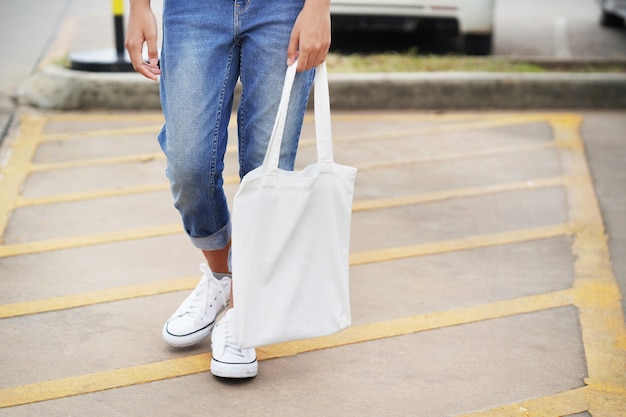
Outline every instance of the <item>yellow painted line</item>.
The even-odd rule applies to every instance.
[[[33,116],[25,116],[21,118],[20,135],[14,142],[9,150],[10,156],[6,164],[2,169],[0,180],[0,236],[2,236],[6,227],[10,213],[14,209],[17,197],[21,186],[27,175],[27,168],[33,156],[41,138],[41,133],[47,119]]]
[[[524,123],[539,122],[547,122],[552,119],[556,119],[567,117],[576,116],[576,113],[536,113],[532,112],[524,113],[512,113],[508,112],[494,113],[480,113],[474,112],[447,114],[423,113],[417,113],[413,111],[399,112],[395,111],[391,112],[360,112],[356,113],[348,111],[332,111],[332,121],[345,122],[421,122],[446,122],[450,123],[470,121],[487,121],[516,118],[518,120],[524,118]],[[314,118],[309,116],[311,121]]]
[[[40,197],[23,197],[21,196],[16,199],[15,207],[20,208],[43,205],[52,204],[75,202],[81,201],[141,194],[166,191],[170,189],[169,183],[165,182],[160,184],[151,184],[132,187],[108,189],[97,190],[81,192],[62,194]],[[238,175],[224,176],[224,185],[234,185],[240,183]]]
[[[589,394],[590,390],[586,387],[582,387],[553,395],[495,408],[490,410],[466,414],[458,415],[455,417],[548,417],[567,416],[587,411],[590,407]]]
[[[560,225],[551,227],[502,233],[489,235],[483,235],[462,239],[418,245],[355,253],[350,256],[350,266],[354,266],[443,253],[462,250],[467,250],[562,236],[571,233],[570,228],[566,225]],[[151,284],[113,288],[97,291],[9,304],[0,305],[0,319],[30,314],[36,314],[97,304],[171,292],[193,288],[196,282],[185,278],[154,283],[154,290]],[[135,238],[144,237],[138,232]],[[178,228],[172,231],[183,232]]]
[[[506,232],[474,236],[453,240],[421,244],[409,246],[380,249],[365,252],[355,253],[350,256],[350,265],[355,266],[365,264],[390,261],[422,256],[489,247],[557,237],[571,235],[574,231],[570,225],[566,224],[556,225],[530,229],[517,230]]]
[[[471,120],[482,119],[486,120],[503,117],[503,114],[471,113],[440,114],[430,113],[417,113],[413,111],[399,112],[400,111],[384,112],[375,111],[373,112],[355,112],[348,110],[332,111],[332,121],[346,123],[371,122],[448,122],[461,122]],[[312,113],[308,113],[305,117],[305,121],[313,121],[314,117]]]
[[[63,141],[74,139],[101,138],[108,138],[112,136],[132,135],[149,134],[157,134],[162,130],[162,125],[155,125],[153,126],[147,126],[129,127],[114,129],[86,130],[82,131],[47,134],[42,136],[42,142]]]
[[[179,224],[158,226],[137,229],[125,230],[88,235],[31,242],[19,244],[4,245],[0,245],[0,258],[52,251],[66,249],[125,241],[139,239],[149,238],[182,233],[182,226]]]
[[[392,161],[384,161],[357,167],[360,170],[382,169],[404,165],[417,164],[427,164],[466,159],[488,157],[512,153],[530,152],[555,148],[560,145],[554,142],[542,144],[525,146],[499,148],[476,151],[448,154],[440,154],[432,156],[408,159],[403,159]]]
[[[588,386],[591,390],[611,394],[615,394],[622,397],[625,405],[626,403],[626,387],[622,385],[614,385],[609,383],[603,382],[595,383],[587,378],[585,381]]]
[[[353,211],[356,212],[383,209],[408,205],[412,205],[428,203],[456,198],[465,198],[497,193],[561,186],[563,186],[565,179],[558,177],[548,178],[531,180],[467,188],[455,189],[397,197],[355,201],[353,204]]]
[[[352,254],[350,258],[350,265],[356,265],[402,259],[419,256],[507,244],[567,235],[573,233],[572,228],[567,224],[530,229],[519,230],[488,235],[481,235],[455,240],[382,249]],[[0,245],[0,258],[67,249],[132,240],[149,238],[182,233],[182,225],[175,224],[95,234],[31,242],[19,244]]]
[[[155,184],[117,189],[107,189],[73,193],[63,194],[41,197],[18,197],[15,207],[20,208],[52,204],[65,203],[115,197],[134,195],[144,193],[162,192],[170,189],[169,183],[163,183],[159,184]]]
[[[463,198],[496,193],[560,186],[564,184],[565,179],[558,177],[554,177],[478,187],[464,188],[387,198],[357,201],[353,203],[353,212],[364,211],[439,201],[454,198]],[[28,197],[18,196],[15,202],[15,208],[19,208],[51,204],[63,203],[140,194],[165,191],[169,190],[169,183],[165,182],[160,184],[150,184],[133,187],[106,189],[54,195],[39,197]],[[224,183],[228,185],[237,185],[240,181],[238,175],[224,176]]]
[[[538,116],[518,116],[514,117],[510,117],[453,125],[440,125],[433,127],[407,129],[398,131],[384,132],[377,132],[369,134],[361,134],[353,136],[335,137],[333,142],[338,143],[359,140],[377,139],[413,135],[417,133],[426,134],[440,131],[480,129],[503,126],[513,123],[520,124],[537,121]],[[32,163],[28,171],[35,172],[91,166],[116,164],[130,162],[142,162],[159,159],[164,159],[164,155],[160,152],[153,153],[104,158],[99,158],[51,163]],[[400,162],[379,164],[361,168],[362,169],[371,169],[400,164],[435,162],[445,160],[494,155],[507,152],[521,152],[556,146],[553,142],[548,144],[534,145],[526,147],[508,148],[478,152],[471,152],[431,158],[424,158]],[[44,135],[40,141],[57,141],[75,138],[106,137],[122,135],[130,135],[144,133],[153,133],[155,126],[116,129],[73,132]],[[315,146],[315,139],[301,139],[300,147]],[[237,153],[237,145],[230,145],[226,148],[228,154]]]
[[[98,304],[156,295],[168,293],[177,291],[193,289],[198,281],[198,277],[185,277],[176,279],[152,282],[139,285],[121,287],[83,293],[9,304],[0,305],[0,319],[61,310],[88,306]]]
[[[352,327],[335,335],[262,347],[257,349],[258,360],[274,359],[319,350],[411,334],[423,331],[471,323],[567,306],[572,304],[573,298],[571,291],[562,291],[468,307],[442,312],[407,317]],[[9,407],[101,391],[205,372],[210,369],[210,353],[204,353],[187,357],[124,368],[0,389],[0,408]]]
[[[487,304],[466,307],[450,310],[400,318],[387,321],[351,327],[335,335],[280,344],[258,349],[259,358],[270,359],[298,354],[316,350],[400,336],[425,331],[501,318],[573,305],[573,295],[571,289],[554,292],[508,300],[498,301]]]
[[[482,188],[471,188],[437,192],[418,195],[358,202],[354,204],[356,211],[367,210],[382,208],[387,204],[391,206],[413,204],[446,199],[516,190],[554,186],[563,184],[563,180],[556,178],[530,180],[502,185],[487,186]],[[70,202],[167,190],[170,186],[166,184],[151,184],[143,186],[109,189],[41,197],[17,197],[15,205],[16,208],[65,202]],[[510,152],[518,152],[549,148],[554,146],[554,144],[536,146],[502,149],[484,152],[471,152],[431,158],[424,158],[382,163],[357,167],[359,171],[391,167],[407,164],[429,163],[455,159],[479,157]],[[32,172],[129,162],[144,162],[156,159],[164,159],[163,153],[156,153],[121,157],[71,161],[62,163],[32,164],[30,171]],[[237,174],[224,177],[225,184],[238,184],[240,180]]]
[[[553,119],[566,118],[579,115],[575,113],[547,112],[531,112],[525,113],[497,112],[493,113],[475,112],[449,113],[424,113],[411,111],[373,112],[362,112],[342,111],[338,110],[333,112],[332,117],[333,121],[348,122],[374,121],[379,122],[409,122],[413,121],[452,122],[483,120],[491,120],[521,116],[530,120],[539,122],[548,121]],[[163,114],[159,111],[152,112],[131,112],[117,113],[95,112],[84,113],[78,112],[65,112],[46,115],[50,121],[79,121],[132,122],[142,121],[163,123]],[[312,122],[314,118],[312,111],[305,114],[305,121]],[[231,119],[236,121],[235,115]]]
[[[53,122],[111,122],[151,122],[163,124],[164,120],[162,113],[160,111],[148,112],[129,112],[125,111],[121,113],[84,112],[68,112],[48,114],[46,115],[48,120]]]
[[[136,154],[116,157],[83,159],[59,162],[43,163],[32,163],[28,170],[31,172],[38,172],[58,170],[67,169],[117,164],[139,162],[143,163],[155,160],[165,160],[165,155],[161,152],[153,152],[155,153]]]
[[[561,158],[564,171],[572,180],[566,182],[570,210],[569,217],[576,226],[572,249],[575,256],[574,273],[575,304],[578,308],[589,377],[584,381],[595,389],[590,390],[591,402],[590,412],[595,415],[617,416],[626,413],[626,325],[621,307],[622,296],[613,273],[607,240],[601,212],[587,163],[584,146],[580,135],[581,117],[571,117],[553,120],[552,124],[556,141],[568,142],[572,145],[561,149]]]
[[[485,129],[490,128],[541,121],[546,121],[546,117],[539,114],[531,114],[529,115],[500,116],[487,118],[479,121],[471,120],[470,122],[406,129],[388,132],[374,132],[370,134],[362,134],[351,136],[335,136],[333,141],[337,143],[349,141],[375,139],[423,134],[450,131]],[[45,141],[57,141],[80,138],[105,137],[124,135],[131,135],[151,133],[158,133],[162,125],[157,126],[145,126],[116,129],[93,130],[44,135],[40,140]],[[106,164],[113,164],[133,160],[126,157],[118,158],[104,158],[97,160],[77,161],[54,164],[33,164],[33,171],[41,170],[60,169],[75,166],[82,166]],[[442,121],[457,120],[468,120],[468,116],[459,117],[436,115],[425,119]],[[97,118],[111,121],[128,120],[128,118],[110,117],[104,115]],[[315,139],[303,139],[300,146],[314,146]],[[227,147],[227,153],[233,153],[237,152],[236,144]],[[84,117],[70,117],[61,118],[68,120],[83,120]],[[148,157],[156,157],[156,153]],[[144,159],[145,155],[137,158]],[[164,158],[160,154],[158,158]],[[459,157],[468,157],[464,155]]]
[[[360,166],[358,170],[378,169],[403,165],[431,163],[446,161],[450,160],[475,158],[498,155],[507,153],[524,152],[553,148],[560,145],[556,143],[552,142],[544,144],[525,146],[494,149],[428,157],[384,162]],[[29,172],[38,172],[96,166],[138,162],[147,162],[155,160],[165,160],[165,155],[161,152],[154,152],[152,153],[138,154],[115,157],[83,159],[59,162],[41,163],[32,163],[29,168]],[[310,146],[314,146],[316,142],[311,139],[305,139],[300,142],[300,147]],[[236,153],[237,149],[236,145],[227,146],[227,153]],[[346,138],[346,140],[352,140],[352,138]]]
[[[394,198],[358,201],[352,205],[355,212],[439,201],[454,198],[465,198],[493,193],[562,185],[563,179],[557,177],[552,178],[518,182],[499,185],[440,191],[431,193],[405,196]],[[31,242],[19,244],[0,245],[0,258],[90,245],[155,236],[154,228],[148,228],[141,231],[124,231],[93,235]],[[79,201],[87,199],[106,198],[148,192],[160,192],[168,189],[168,185],[164,184],[133,187],[122,189],[112,189],[35,198],[19,197],[15,199],[14,207],[27,207],[37,205]],[[238,176],[229,176],[225,178],[225,184],[235,184],[239,182]],[[161,226],[171,231],[172,226]],[[140,233],[146,233],[145,237]],[[385,254],[390,250],[384,250]]]
[[[208,371],[211,359],[211,355],[207,353],[188,357],[107,371],[56,380],[42,382],[10,388],[0,389],[0,408],[10,407],[78,395],[91,393],[149,382],[178,377]]]
[[[447,124],[438,124],[435,126],[431,126],[407,128],[393,131],[362,133],[351,135],[333,135],[333,143],[349,142],[356,141],[377,140],[396,137],[412,137],[412,140],[416,140],[416,135],[424,135],[425,139],[427,135],[450,132],[489,129],[500,127],[537,122],[548,122],[545,118],[542,119],[536,116],[519,115],[499,118],[491,120],[472,121],[463,123]],[[432,138],[427,139],[432,141]]]

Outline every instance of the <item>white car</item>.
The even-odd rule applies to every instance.
[[[463,37],[465,53],[472,55],[488,55],[491,51],[494,21],[495,0],[331,0],[331,14],[333,21],[333,27],[339,29],[395,29],[410,32],[420,28],[445,32]]]
[[[597,0],[601,8],[601,17],[600,21],[601,25],[608,27],[623,27],[626,17],[626,0]]]

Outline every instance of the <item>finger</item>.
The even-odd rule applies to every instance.
[[[307,65],[308,55],[303,53],[301,53],[300,55],[299,53],[298,61],[297,65],[296,72],[302,72],[306,66]]]
[[[141,50],[138,51],[134,44],[131,44],[129,40],[126,43],[126,49],[130,58],[131,64],[132,64],[134,69],[138,70],[139,65],[142,63]]]
[[[295,60],[299,58],[298,50],[299,42],[299,37],[297,33],[292,32],[287,50],[287,65],[290,66],[295,62]]]
[[[300,72],[310,70],[323,62],[320,58],[320,54],[315,54],[310,53],[306,54],[303,54],[303,57],[299,58],[299,64],[297,70]]]
[[[157,41],[156,36],[151,35],[146,38],[146,42],[149,62],[158,61],[158,54],[157,45],[156,47]]]
[[[155,81],[158,79],[157,75],[161,72],[157,73],[150,65],[146,64],[142,64],[138,69],[135,70],[145,77]]]
[[[159,75],[160,71],[156,63],[153,64],[149,62],[144,62],[141,57],[141,62],[137,65],[133,62],[133,68],[139,73],[145,77],[153,80],[157,80],[157,75]]]

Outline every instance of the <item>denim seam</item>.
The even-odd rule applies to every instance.
[[[239,162],[240,170],[239,168],[240,178],[243,178],[244,157],[246,149],[245,143],[246,145],[245,129],[242,127],[245,126],[245,115],[243,109],[242,103],[245,103],[246,95],[246,90],[244,87],[245,83],[242,77],[241,83],[242,85],[240,97],[239,111],[237,112],[238,118],[238,133],[239,141],[238,139],[239,153]],[[240,57],[240,63],[242,58]]]
[[[216,123],[214,129],[214,134],[212,146],[212,154],[210,170],[209,187],[209,196],[215,195],[216,189],[217,151],[220,137],[220,128],[224,109],[224,105],[227,86],[230,78],[231,64],[232,66],[233,47],[231,50],[228,56],[224,80],[220,91],[218,111],[216,118]],[[209,198],[212,210],[214,214],[218,213],[218,210],[216,202],[214,198]],[[213,216],[214,220],[217,216]],[[217,224],[213,226],[216,228]]]

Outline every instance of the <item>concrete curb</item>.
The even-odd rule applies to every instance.
[[[436,73],[366,73],[330,74],[329,79],[332,109],[371,110],[395,109],[568,109],[591,108],[597,109],[626,108],[626,74],[618,73],[507,73],[440,72]],[[16,98],[19,104],[54,110],[85,110],[89,109],[124,110],[160,110],[158,83],[147,80],[135,73],[94,73],[71,70],[55,65],[49,65],[39,70],[19,87]]]
[[[17,90],[16,97],[18,104],[47,109],[62,110],[112,109],[121,110],[144,110],[160,108],[159,92],[158,83],[145,79],[137,73],[103,73],[76,71],[56,65],[48,65],[40,69],[28,78]]]

